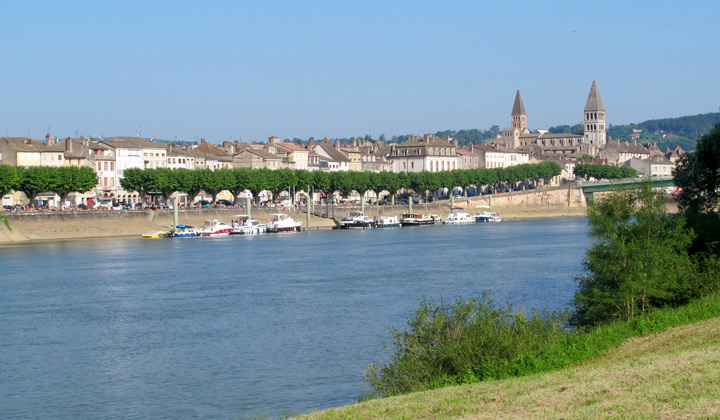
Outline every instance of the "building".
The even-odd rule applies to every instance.
[[[320,169],[328,172],[343,171],[350,171],[350,160],[346,154],[341,151],[339,141],[336,140],[335,145],[332,144],[328,141],[325,140],[316,145],[313,152],[319,156]]]
[[[633,157],[624,162],[622,166],[630,167],[636,170],[639,175],[654,177],[661,176],[665,177],[672,176],[672,171],[676,165],[669,160],[664,158],[646,159],[641,159]]]
[[[605,109],[595,81],[593,81],[584,110],[584,134],[562,133],[549,133],[544,130],[538,130],[532,133],[527,127],[527,114],[519,90],[517,91],[511,115],[511,126],[502,130],[498,147],[504,150],[518,150],[533,156],[539,160],[556,157],[567,159],[574,159],[584,154],[596,156],[600,148],[604,146],[606,142]]]
[[[650,158],[650,151],[643,145],[635,141],[630,142],[610,141],[600,150],[599,155],[600,159],[607,161],[608,164],[620,166],[630,159],[634,158],[642,160]]]
[[[0,164],[4,164],[21,167],[42,166],[42,153],[46,146],[41,142],[28,138],[5,137],[0,139]]]
[[[425,171],[434,172],[448,171],[458,169],[458,157],[455,145],[444,139],[439,138],[429,134],[422,136],[418,136],[410,135],[407,141],[403,143],[391,146],[392,150],[388,158],[393,163],[393,172],[421,172]]]
[[[272,170],[283,168],[283,157],[261,149],[254,149],[249,147],[244,150],[236,154],[232,158],[232,164],[234,168],[251,168],[255,169],[266,168]]]

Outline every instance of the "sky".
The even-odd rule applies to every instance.
[[[0,135],[43,138],[48,131],[54,136],[134,136],[142,126],[142,136],[191,141],[203,138],[215,144],[225,140],[264,141],[270,136],[309,138],[420,134],[439,131],[509,126],[515,91],[520,88],[531,129],[579,123],[592,81],[596,79],[610,125],[719,111],[720,105],[719,1],[509,1],[179,1],[64,1],[0,0],[0,5]]]

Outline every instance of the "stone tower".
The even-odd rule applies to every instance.
[[[511,116],[512,122],[512,127],[517,128],[521,131],[525,131],[527,128],[527,117],[523,102],[518,88],[516,95],[513,107]]]
[[[584,111],[584,143],[593,144],[602,148],[606,143],[605,109],[595,81],[593,81]]]

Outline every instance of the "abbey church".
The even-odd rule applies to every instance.
[[[517,91],[511,115],[511,126],[502,130],[501,136],[498,142],[498,146],[505,150],[521,151],[541,160],[549,158],[574,159],[585,154],[592,156],[597,156],[601,148],[607,144],[606,135],[605,109],[595,81],[593,81],[584,110],[584,134],[559,133],[555,134],[542,130],[531,132],[527,127],[527,114],[519,90]]]

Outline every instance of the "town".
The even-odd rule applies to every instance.
[[[680,146],[662,151],[655,143],[621,142],[607,137],[606,112],[597,84],[593,81],[583,112],[583,134],[551,133],[544,129],[529,130],[527,115],[519,89],[516,93],[511,113],[511,124],[494,139],[483,144],[459,144],[457,139],[447,136],[440,138],[430,134],[418,136],[410,135],[401,143],[355,138],[350,145],[327,139],[300,144],[272,136],[264,143],[223,142],[221,146],[206,142],[191,146],[136,137],[92,138],[87,136],[59,139],[48,133],[43,141],[22,137],[0,137],[0,165],[28,168],[35,167],[92,167],[97,178],[97,185],[82,192],[71,192],[63,197],[48,191],[38,191],[34,198],[20,191],[9,191],[2,198],[2,206],[7,210],[26,208],[132,208],[148,204],[146,199],[152,196],[153,191],[139,191],[122,187],[127,170],[163,169],[208,170],[246,168],[276,170],[283,169],[329,172],[415,173],[426,172],[436,173],[459,170],[509,168],[520,165],[552,162],[560,166],[560,174],[554,174],[548,182],[552,185],[561,185],[575,179],[575,168],[578,163],[600,164],[630,168],[644,176],[670,176],[675,163],[685,151]],[[191,198],[187,192],[171,191],[172,198],[185,206],[217,202],[239,204],[238,198],[226,190],[212,191],[207,187]],[[379,192],[367,191],[370,195],[355,198],[363,201],[369,198],[379,201]],[[271,198],[266,191],[260,191],[264,202]],[[288,197],[293,204],[299,196]],[[276,203],[280,197],[271,197]]]

